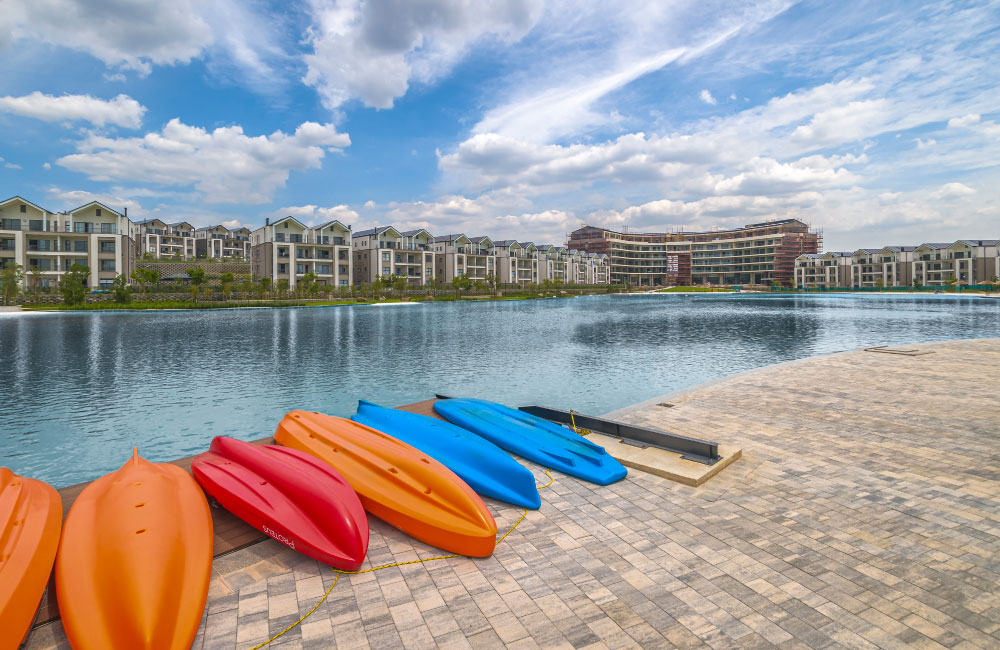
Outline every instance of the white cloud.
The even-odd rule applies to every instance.
[[[45,163],[43,163],[42,167],[47,170],[51,169],[51,164],[47,162]]]
[[[786,163],[781,163],[771,158],[755,157],[742,166],[742,171],[734,176],[726,177],[709,175],[699,184],[701,189],[715,195],[779,195],[836,187],[846,187],[859,182],[859,177],[846,169],[845,165],[866,163],[867,159],[864,155],[857,157],[852,155],[826,158],[817,154]]]
[[[75,0],[6,0],[0,16],[0,33],[8,32],[16,39],[37,39],[87,52],[109,65],[117,65],[148,74],[152,64],[187,63],[213,41],[212,30],[196,9],[200,4],[194,0],[177,0],[170,2],[159,2],[155,0],[110,0],[82,3]]]
[[[821,148],[847,142],[860,140],[880,131],[890,119],[889,101],[885,99],[871,99],[873,100],[854,101],[842,106],[837,106],[815,114],[807,125],[798,126],[791,135],[791,141],[814,148]]]
[[[976,114],[970,114],[956,118],[952,118],[948,121],[947,126],[949,128],[965,128],[980,122],[980,115]]]
[[[699,99],[705,103],[711,105],[716,105],[717,101],[707,89],[702,89],[699,95]]]
[[[92,134],[76,145],[79,153],[63,156],[56,162],[65,168],[85,174],[93,181],[121,180],[181,187],[194,186],[209,203],[266,203],[276,189],[283,186],[291,171],[320,167],[326,152],[350,145],[348,134],[338,133],[333,125],[304,122],[291,135],[278,131],[266,136],[246,136],[240,126],[221,127],[211,131],[187,125],[175,118],[160,131],[133,138],[111,138]]]
[[[64,190],[57,187],[47,188],[49,199],[64,209],[72,209],[96,201],[121,212],[125,207],[134,213],[128,216],[134,219],[138,216],[134,214],[142,210],[142,206],[132,196],[115,193],[97,193],[84,190]]]
[[[272,216],[278,218],[286,216],[293,216],[302,220],[308,225],[315,225],[322,222],[337,220],[346,225],[351,225],[359,219],[359,214],[344,204],[328,207],[321,207],[310,204],[302,206],[288,206],[280,208],[272,212]]]
[[[20,165],[12,163],[6,163],[5,162],[4,167],[8,169],[12,169],[19,170],[23,168]]]
[[[121,93],[111,100],[104,100],[87,95],[72,95],[52,96],[36,91],[27,95],[16,97],[8,96],[0,97],[0,111],[6,112],[47,121],[76,121],[83,120],[100,127],[111,124],[129,128],[137,128],[141,125],[142,117],[146,110],[139,102]]]
[[[512,238],[521,241],[533,241],[537,244],[544,243],[564,243],[568,232],[583,224],[572,211],[551,209],[532,212],[523,209],[532,205],[521,197],[502,193],[493,193],[474,198],[459,196],[446,196],[436,202],[422,202],[392,203],[379,210],[378,216],[369,216],[355,228],[361,228],[390,223],[403,228],[425,228],[435,235],[461,233],[471,236],[487,235],[494,239]]]
[[[243,82],[257,89],[271,89],[289,75],[276,72],[275,67],[286,65],[291,57],[282,48],[289,39],[286,33],[287,15],[265,12],[259,3],[239,2],[235,0],[175,0],[168,2],[153,0],[102,0],[98,2],[80,2],[76,0],[4,0],[0,21],[0,35],[19,42],[43,42],[88,53],[113,68],[104,75],[107,80],[125,82],[124,70],[132,70],[147,76],[155,65],[183,64],[207,56],[210,70],[224,74],[231,68],[237,69]]]
[[[304,57],[308,68],[304,81],[317,89],[326,107],[334,111],[351,99],[360,99],[367,107],[391,108],[395,99],[405,94],[411,81],[428,82],[446,73],[478,42],[489,38],[507,42],[517,41],[533,27],[539,14],[540,0],[410,0],[406,1],[310,0],[309,11],[314,23],[308,33],[308,41],[314,51]]]
[[[944,200],[967,196],[976,193],[976,190],[960,182],[952,182],[944,185],[936,191],[929,194],[929,197],[933,199]]]
[[[915,140],[918,149],[926,149],[931,147],[936,144],[936,140],[932,138],[928,138],[926,141],[920,138],[916,138]]]

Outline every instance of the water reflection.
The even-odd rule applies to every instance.
[[[426,399],[435,392],[489,397],[513,404],[542,403],[598,414],[721,376],[777,362],[867,345],[1000,335],[1000,301],[965,299],[828,296],[654,296],[604,296],[563,300],[428,304],[415,306],[191,312],[69,314],[0,317],[0,463],[61,486],[89,479],[120,466],[135,444],[150,458],[164,460],[202,451],[215,434],[251,439],[268,435],[286,410],[299,407],[348,416],[360,397],[391,405]]]

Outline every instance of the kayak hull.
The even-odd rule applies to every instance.
[[[22,643],[33,621],[50,575],[57,551],[62,521],[62,504],[57,491],[47,483],[17,475],[7,468],[0,466],[0,622],[0,650],[14,650]]]
[[[601,447],[562,427],[541,418],[490,401],[474,399],[447,399],[434,402],[434,410],[447,420],[485,438],[499,447],[542,465],[596,484],[605,485],[618,481],[627,476],[627,470]]]
[[[365,510],[419,540],[450,552],[473,557],[485,557],[491,555],[496,543],[496,524],[486,506],[470,487],[444,466],[423,452],[392,437],[352,420],[306,411],[291,411],[280,422],[274,437],[279,444],[304,451],[332,465],[354,488]]]
[[[66,519],[56,563],[56,585],[60,615],[67,638],[74,650],[123,649],[163,650],[189,648],[195,638],[206,603],[211,570],[213,530],[209,506],[199,486],[187,472],[174,465],[149,462],[135,454],[123,467],[92,482],[77,497]]]
[[[233,438],[215,437],[209,450],[192,461],[192,473],[202,488],[222,506],[247,523],[284,544],[314,559],[342,570],[355,571],[361,566],[367,552],[369,537],[367,516],[354,490],[332,466],[302,451],[275,445],[253,445]]]
[[[356,413],[351,419],[388,434],[426,453],[446,466],[469,485],[478,494],[530,509],[539,509],[540,497],[532,473],[491,442],[451,423],[422,415],[383,407],[361,399]]]

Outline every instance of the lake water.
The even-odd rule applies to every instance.
[[[829,295],[782,296],[662,294],[523,301],[257,310],[0,315],[0,466],[62,486],[94,478],[122,465],[134,444],[150,460],[167,460],[204,451],[214,435],[228,435],[249,440],[270,435],[286,410],[300,408],[347,416],[353,413],[359,397],[392,406],[430,398],[435,393],[484,397],[515,405],[540,404],[597,415],[725,375],[779,362],[871,345],[1000,336],[1000,300],[975,298]]]

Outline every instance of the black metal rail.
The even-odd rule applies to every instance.
[[[718,450],[718,443],[627,424],[605,419],[547,407],[532,405],[518,408],[522,411],[562,425],[572,425],[574,421],[577,428],[618,437],[626,444],[642,447],[653,447],[680,454],[682,458],[708,465],[713,465],[721,459]],[[448,396],[435,394],[438,399],[452,399]]]
[[[576,427],[621,438],[624,443],[633,445],[654,447],[681,454],[682,458],[712,466],[721,459],[718,450],[718,443],[669,433],[591,416],[540,406],[524,406],[519,409],[525,412],[561,424],[571,425],[575,422]]]

